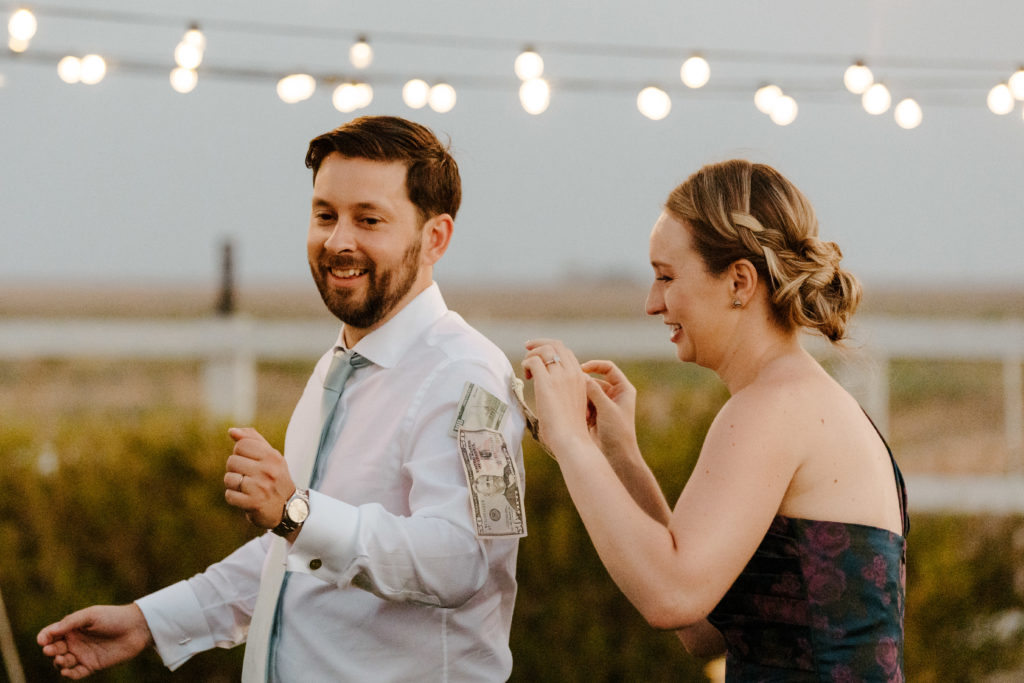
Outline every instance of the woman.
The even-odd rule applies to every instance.
[[[902,478],[883,439],[856,402],[801,346],[800,333],[807,328],[839,343],[859,300],[860,288],[854,277],[839,267],[841,254],[835,243],[819,241],[813,209],[798,190],[771,167],[735,160],[703,167],[672,192],[649,238],[654,280],[647,302],[647,314],[662,316],[680,360],[713,369],[724,382],[731,395],[709,428],[695,468],[673,511],[639,452],[634,428],[635,390],[618,367],[607,361],[579,362],[559,340],[531,340],[523,366],[534,385],[541,439],[557,459],[571,495],[600,556],[613,579],[654,628],[675,629],[690,652],[704,657],[726,651],[728,681],[902,681],[906,512]]]

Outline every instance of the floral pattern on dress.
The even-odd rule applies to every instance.
[[[910,530],[905,511],[905,491],[902,476],[893,462],[904,516],[904,535],[869,526],[777,516],[759,547],[737,580],[707,618],[722,632],[727,644],[726,681],[827,681],[835,683],[903,683],[903,628],[906,569],[906,533]]]

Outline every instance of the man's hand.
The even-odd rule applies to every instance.
[[[261,528],[272,529],[280,523],[285,502],[296,490],[285,460],[281,453],[274,449],[259,432],[251,428],[231,428],[228,434],[236,441],[232,455],[228,456],[224,480],[226,501],[231,505],[242,509],[251,523]]]
[[[89,607],[75,612],[41,630],[37,636],[37,641],[46,656],[53,658],[53,663],[63,677],[78,680],[98,671],[133,658],[149,645],[153,644],[152,637],[142,612],[135,604],[114,606],[106,605]]]

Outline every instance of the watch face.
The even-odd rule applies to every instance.
[[[308,516],[309,512],[309,506],[307,501],[301,498],[294,498],[288,503],[287,512],[288,517],[294,524],[300,524],[304,522]]]

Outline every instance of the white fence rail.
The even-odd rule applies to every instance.
[[[248,423],[255,414],[257,362],[261,360],[315,359],[336,340],[338,325],[331,321],[268,320],[238,316],[189,320],[81,319],[0,319],[0,360],[81,357],[202,360],[205,405],[212,414]],[[820,356],[830,356],[837,364],[837,377],[856,395],[885,434],[888,430],[889,398],[889,361],[897,357],[1001,362],[1003,369],[1003,432],[1010,458],[1007,476],[984,480],[922,478],[915,507],[970,509],[978,506],[995,511],[1024,510],[1024,320],[983,321],[863,317],[858,322],[849,351],[837,354],[818,340],[810,339],[810,349]],[[538,336],[562,338],[581,356],[620,359],[671,359],[675,355],[665,327],[652,320],[512,321],[473,320],[476,327],[501,347],[515,362],[523,353],[523,341]]]

